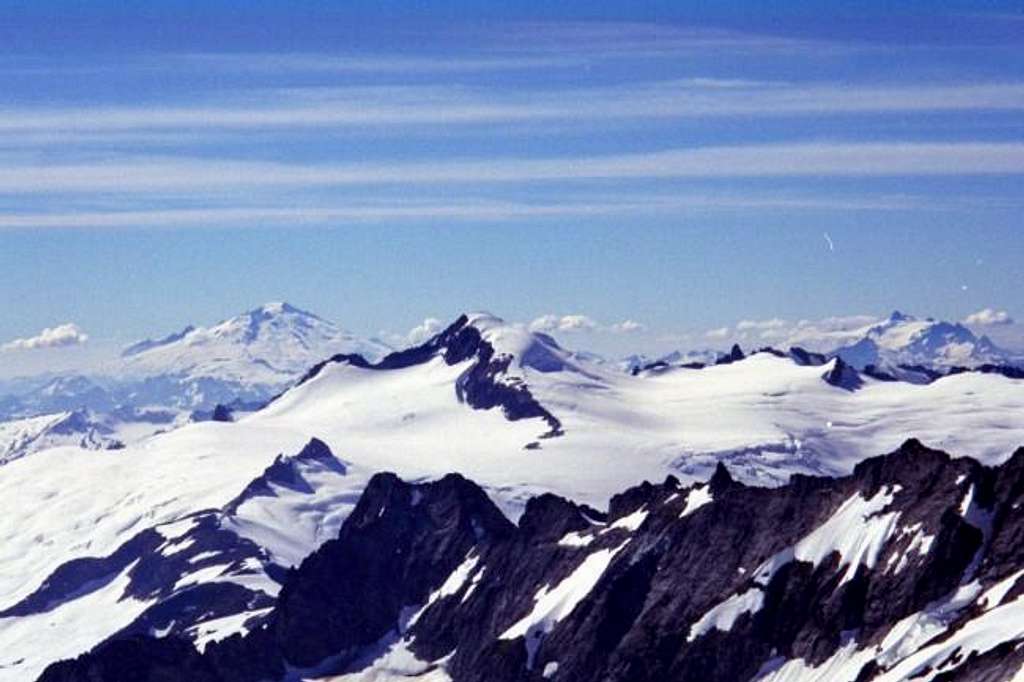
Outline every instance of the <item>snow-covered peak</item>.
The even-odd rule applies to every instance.
[[[527,366],[531,358],[537,356],[539,351],[554,351],[561,350],[553,339],[545,334],[532,332],[523,325],[508,323],[503,319],[487,312],[468,313],[467,326],[477,329],[481,333],[481,338],[492,346],[496,355],[508,355],[516,359],[516,365]]]
[[[906,314],[898,310],[894,310],[889,317],[889,322],[896,323],[910,321],[915,319],[911,316]]]
[[[299,309],[284,301],[276,301],[263,304],[258,310],[267,315],[277,315],[285,313],[300,313],[308,316],[317,317],[311,313]]]
[[[482,339],[492,347],[496,356],[508,356],[512,358],[510,368],[529,369],[544,373],[556,372],[568,370],[588,374],[593,368],[584,367],[590,364],[581,356],[564,349],[548,334],[529,330],[525,325],[518,323],[508,323],[503,319],[487,312],[468,313],[466,327],[472,327],[479,331]]]
[[[837,349],[834,353],[856,368],[861,369],[868,365],[880,367],[895,367],[899,365],[919,365],[936,368],[946,368],[956,366],[970,367],[986,363],[1005,363],[1011,360],[1009,354],[995,345],[985,336],[978,337],[968,328],[962,324],[936,320],[929,318],[920,319],[895,310],[888,319],[866,329],[862,338],[854,343]]]
[[[262,384],[272,386],[287,385],[317,361],[336,353],[358,353],[374,361],[391,350],[380,341],[361,339],[325,319],[284,302],[271,302],[209,327],[188,327],[157,341],[145,340],[125,350],[125,372],[131,375],[172,375],[233,381],[248,385]]]

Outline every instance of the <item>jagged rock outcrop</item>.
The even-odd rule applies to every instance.
[[[554,437],[562,434],[561,422],[534,397],[521,377],[509,375],[509,368],[515,358],[507,354],[498,353],[466,315],[462,315],[444,330],[419,346],[391,353],[374,365],[360,355],[336,355],[312,367],[300,381],[300,385],[314,378],[329,364],[346,363],[363,369],[378,370],[397,370],[425,363],[440,356],[449,367],[473,359],[473,363],[456,380],[455,389],[456,399],[476,409],[486,410],[499,407],[508,420],[538,418],[547,423],[549,430],[540,437]],[[529,356],[517,360],[541,371],[556,371],[557,360],[535,344],[526,351]],[[535,334],[544,344],[557,346],[551,338],[541,334]]]
[[[828,384],[850,391],[854,391],[863,386],[863,381],[856,369],[848,365],[842,358],[837,356],[834,360],[834,366],[822,376]]]
[[[734,344],[729,353],[718,358],[715,363],[717,365],[729,364],[743,360],[746,357],[738,343]]]
[[[789,356],[798,364],[804,366],[819,366],[824,364],[829,360],[825,354],[809,351],[801,347],[794,346],[789,349]]]
[[[897,451],[861,462],[851,475],[839,478],[794,475],[788,485],[773,489],[744,486],[720,465],[707,483],[685,486],[671,476],[660,484],[644,483],[613,497],[605,517],[553,494],[531,499],[516,527],[505,520],[476,485],[454,474],[432,483],[408,484],[389,474],[376,475],[339,534],[288,575],[278,603],[262,627],[208,646],[201,658],[183,651],[181,669],[161,670],[161,680],[187,680],[190,669],[215,672],[217,682],[280,680],[284,670],[304,667],[324,673],[375,664],[358,658],[371,647],[401,649],[404,659],[443,669],[456,682],[523,682],[541,680],[732,682],[739,680],[1007,680],[1024,664],[1024,448],[998,468],[955,458],[909,439]],[[112,654],[108,645],[74,662],[50,666],[42,682],[114,682]]]

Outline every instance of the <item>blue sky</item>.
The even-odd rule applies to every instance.
[[[905,3],[894,13],[879,3],[794,5],[781,10],[757,3],[512,3],[481,9],[478,3],[300,3],[167,2],[130,10],[122,3],[10,3],[0,30],[0,253],[0,344],[69,322],[88,333],[90,354],[191,323],[209,323],[269,300],[287,299],[360,333],[400,335],[422,320],[482,307],[523,322],[545,314],[589,316],[596,326],[570,343],[612,352],[708,345],[707,331],[755,320],[884,314],[893,307],[955,320],[987,307],[1015,316],[1021,283],[1024,146],[1024,14],[1011,3]],[[51,363],[56,354],[22,351],[0,354],[0,363]],[[985,330],[1009,345],[1020,345],[1019,325],[1001,324]],[[611,331],[626,319],[644,326],[630,335]],[[85,349],[61,349],[64,359]]]

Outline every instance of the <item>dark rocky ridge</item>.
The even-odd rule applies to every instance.
[[[56,664],[43,673],[42,682],[209,679],[224,682],[279,680],[286,666],[311,666],[327,659],[342,667],[373,643],[404,636],[410,650],[423,662],[446,658],[445,668],[456,682],[565,680],[723,682],[750,680],[774,660],[799,658],[814,666],[833,656],[850,636],[863,648],[880,642],[897,622],[947,598],[961,586],[976,579],[984,590],[1024,567],[1024,448],[999,467],[985,467],[970,459],[955,459],[910,440],[893,453],[863,461],[845,478],[794,476],[784,488],[765,489],[739,484],[720,466],[705,486],[683,487],[671,476],[663,484],[644,483],[612,498],[606,519],[596,522],[591,511],[551,494],[530,500],[517,528],[505,520],[477,486],[454,474],[434,483],[412,485],[386,473],[375,477],[337,539],[326,544],[287,576],[279,602],[262,628],[209,646],[204,655],[178,650],[179,644],[132,639],[126,653],[116,654],[112,642],[74,661]],[[900,514],[874,562],[848,566],[836,550],[814,562],[787,558],[765,577],[754,576],[755,569],[808,536],[852,499],[882,499],[884,506],[847,531],[859,533],[886,514]],[[556,589],[585,562],[603,552],[613,556],[590,590],[558,622],[530,627],[527,640],[501,635],[535,609],[537,592]],[[942,680],[1004,680],[1024,664],[1024,648],[1014,632],[1002,646],[970,656],[962,652],[942,668]],[[762,592],[761,608],[738,614],[731,626],[690,636],[701,617],[732,596],[751,590]],[[130,677],[128,665],[137,665],[138,653],[151,650],[160,675]],[[980,613],[976,603],[951,616],[948,630],[931,641],[942,641]],[[467,559],[475,562],[446,594],[429,598]],[[884,671],[874,659],[858,671],[857,682],[869,682]],[[689,511],[690,494],[709,491],[711,501]],[[167,668],[165,648],[176,650],[181,666]],[[1002,598],[1004,604],[1024,592],[1021,579]],[[923,550],[915,542],[917,531],[934,538]],[[425,605],[413,623],[404,615]],[[968,493],[973,501],[962,516],[960,508]]]
[[[824,380],[831,385],[850,391],[854,391],[863,386],[863,381],[856,370],[844,362],[842,358],[837,356],[835,359],[833,368],[823,375]]]
[[[513,359],[509,356],[496,354],[493,346],[481,337],[480,331],[470,324],[467,315],[461,315],[453,324],[421,345],[389,354],[374,365],[358,354],[339,354],[315,365],[299,380],[298,386],[316,377],[327,365],[344,362],[363,369],[380,370],[397,370],[425,363],[438,355],[450,366],[475,358],[475,362],[457,379],[455,389],[457,399],[476,409],[488,410],[500,406],[505,417],[511,421],[540,417],[550,428],[541,438],[563,435],[560,421],[536,400],[526,384],[516,379],[503,378]],[[554,343],[549,337],[543,337],[547,342]]]
[[[729,364],[743,360],[746,357],[738,343],[734,344],[729,353],[718,358],[715,363],[717,365]]]

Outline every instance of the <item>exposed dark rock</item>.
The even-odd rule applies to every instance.
[[[305,560],[286,582],[269,626],[284,659],[295,666],[309,666],[344,651],[353,651],[377,641],[397,625],[402,609],[425,602],[430,590],[439,586],[479,542],[499,540],[515,531],[478,486],[457,475],[450,475],[436,482],[413,486],[390,474],[375,475],[336,540],[329,541]]]
[[[961,586],[975,580],[985,589],[1024,567],[1024,448],[999,467],[989,468],[969,459],[954,459],[911,438],[893,453],[862,461],[851,475],[839,478],[793,476],[789,484],[772,490],[741,485],[719,464],[708,483],[684,487],[672,476],[660,485],[645,482],[612,498],[607,517],[552,494],[530,500],[517,528],[505,520],[477,486],[454,474],[434,483],[408,484],[389,474],[376,475],[339,534],[289,574],[274,612],[248,634],[209,645],[204,656],[179,650],[180,665],[161,669],[161,680],[186,680],[186,669],[222,682],[280,680],[286,669],[332,661],[341,667],[375,644],[401,638],[420,661],[445,660],[445,668],[456,682],[537,682],[542,679],[617,682],[729,682],[752,679],[772,661],[797,658],[819,666],[853,636],[859,649],[879,645],[895,624],[950,597]],[[871,504],[873,511],[825,540],[840,548],[877,524],[894,523],[873,560],[860,553],[853,565],[837,548],[813,559],[796,559],[792,548],[851,504]],[[1004,680],[1024,662],[1020,642],[1010,641],[988,651],[952,655],[938,680]],[[45,682],[111,682],[118,663],[110,649],[102,647],[93,654],[52,666]],[[571,576],[575,587],[588,580],[569,610],[528,621],[544,595],[561,590]],[[750,592],[760,599],[719,626],[697,627],[703,617],[728,599]],[[884,658],[865,664],[857,679],[868,682],[886,673]],[[949,621],[950,631],[966,626],[979,609],[969,606]],[[1024,580],[1017,580],[1003,601],[1024,595]],[[693,494],[701,495],[702,506],[688,509]],[[598,559],[598,573],[578,570]],[[134,647],[156,646],[145,640],[132,640]],[[403,616],[423,606],[412,623]]]
[[[946,376],[946,373],[934,368],[918,364],[913,365],[907,364],[899,364],[898,369],[905,373],[922,376],[921,383],[930,383]]]
[[[519,530],[527,538],[535,542],[555,542],[569,532],[581,531],[590,528],[592,524],[582,512],[579,506],[564,498],[551,494],[546,494],[529,500],[519,523]]]
[[[667,369],[671,366],[669,363],[663,360],[658,360],[653,362],[647,363],[641,366],[636,366],[632,368],[631,373],[634,376],[638,375],[642,372],[649,371],[655,371]]]
[[[74,660],[60,662],[49,666],[40,678],[38,682],[224,682],[189,642],[171,637],[158,639],[150,637],[131,637],[112,641]]]
[[[1024,368],[1011,365],[1000,365],[987,363],[972,368],[960,367],[953,367],[948,370],[947,375],[957,374],[970,371],[987,374],[998,374],[1011,379],[1024,379]]]
[[[234,421],[236,412],[253,412],[261,409],[267,404],[262,401],[247,401],[240,398],[235,398],[229,402],[223,403],[217,403],[212,410],[205,410],[201,409],[193,410],[190,415],[190,420],[196,422],[209,421],[230,422]],[[173,413],[171,415],[173,421]]]
[[[182,339],[190,333],[195,330],[195,326],[189,325],[178,332],[172,333],[160,339],[147,339],[140,341],[125,348],[121,353],[122,357],[132,357],[153,348],[171,344]]]
[[[850,391],[854,391],[863,386],[863,381],[857,371],[846,363],[842,358],[837,356],[834,361],[834,367],[823,375],[824,380],[829,384]]]
[[[744,359],[745,356],[739,344],[734,344],[729,353],[718,358],[714,364],[718,365],[730,364]]]
[[[803,347],[794,346],[789,349],[789,355],[798,365],[809,366],[819,366],[825,364],[828,360],[827,356],[823,354],[805,350]]]
[[[220,422],[230,422],[234,421],[231,409],[225,405],[218,403],[215,407],[211,416],[211,421]]]
[[[682,369],[698,370],[706,367],[705,363],[697,362],[691,362],[674,365],[664,360],[658,360],[640,366],[636,366],[631,369],[631,375],[636,376],[643,372],[647,372],[658,373],[675,368]]]
[[[312,471],[346,474],[345,464],[336,458],[325,443],[314,437],[298,454],[288,457],[280,456],[236,498],[219,510],[206,510],[187,517],[184,532],[178,523],[166,537],[163,525],[148,529],[131,538],[106,557],[83,557],[65,563],[52,572],[35,591],[0,614],[13,617],[44,613],[67,601],[105,587],[118,578],[127,582],[121,598],[152,602],[138,617],[114,635],[113,639],[159,632],[165,635],[192,638],[195,625],[229,616],[266,609],[275,603],[268,593],[244,585],[246,578],[256,577],[284,582],[288,566],[279,566],[260,546],[236,533],[228,521],[243,503],[256,497],[277,495],[282,489],[303,493],[315,492],[306,477]],[[215,566],[223,580],[190,584],[189,575]],[[246,660],[261,660],[251,652],[246,654]],[[258,665],[260,670],[268,670],[267,663]]]

